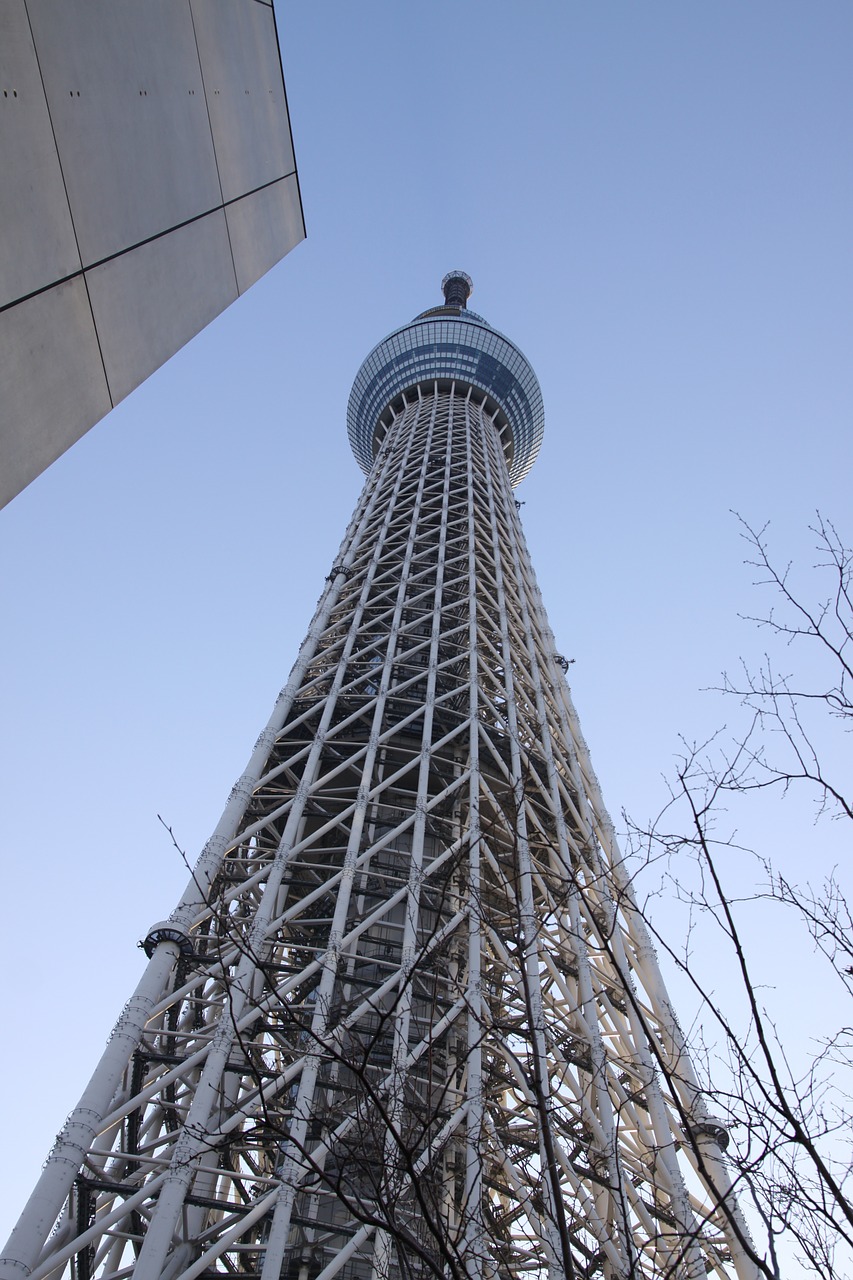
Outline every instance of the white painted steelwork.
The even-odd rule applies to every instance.
[[[2,1276],[46,1280],[69,1268],[76,1280],[188,1280],[212,1275],[318,1280],[438,1276],[498,1278],[754,1276],[719,1145],[725,1136],[707,1113],[591,768],[526,549],[507,464],[515,449],[511,419],[490,388],[422,371],[380,408],[379,449],[293,673],[176,911],[145,940],[150,964],[4,1253]],[[431,324],[456,323],[459,307],[432,312]]]

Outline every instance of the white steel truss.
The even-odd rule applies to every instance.
[[[176,911],[145,940],[150,963],[78,1108],[71,1114],[5,1253],[3,1275],[43,1280],[69,1269],[75,1280],[180,1280],[229,1275],[270,1280],[391,1280],[395,1277],[689,1277],[755,1274],[721,1154],[725,1135],[707,1114],[596,784],[526,550],[505,458],[506,424],[488,395],[453,379],[421,381],[388,406],[380,448],[291,677]]]

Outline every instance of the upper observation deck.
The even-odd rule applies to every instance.
[[[442,282],[445,303],[422,313],[381,341],[366,358],[356,376],[349,400],[347,418],[349,439],[358,463],[368,473],[382,440],[395,398],[420,385],[456,383],[458,389],[469,386],[481,392],[491,410],[496,412],[512,484],[517,486],[535,461],[543,436],[544,412],[540,387],[533,369],[518,347],[466,306],[473,285],[465,272],[449,272]]]

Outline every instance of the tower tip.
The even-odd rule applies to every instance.
[[[467,307],[467,301],[473,289],[473,283],[471,277],[464,272],[456,270],[446,274],[441,283],[446,305],[452,306]]]

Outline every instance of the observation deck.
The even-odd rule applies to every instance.
[[[369,471],[383,439],[395,401],[406,392],[421,386],[432,388],[434,384],[475,389],[496,417],[496,425],[502,437],[511,482],[515,487],[529,471],[539,451],[544,431],[544,410],[539,382],[530,364],[518,347],[466,305],[473,285],[465,272],[449,272],[442,283],[445,301],[388,335],[369,353],[357,373],[349,399],[347,414],[348,435],[355,457],[365,473]]]

